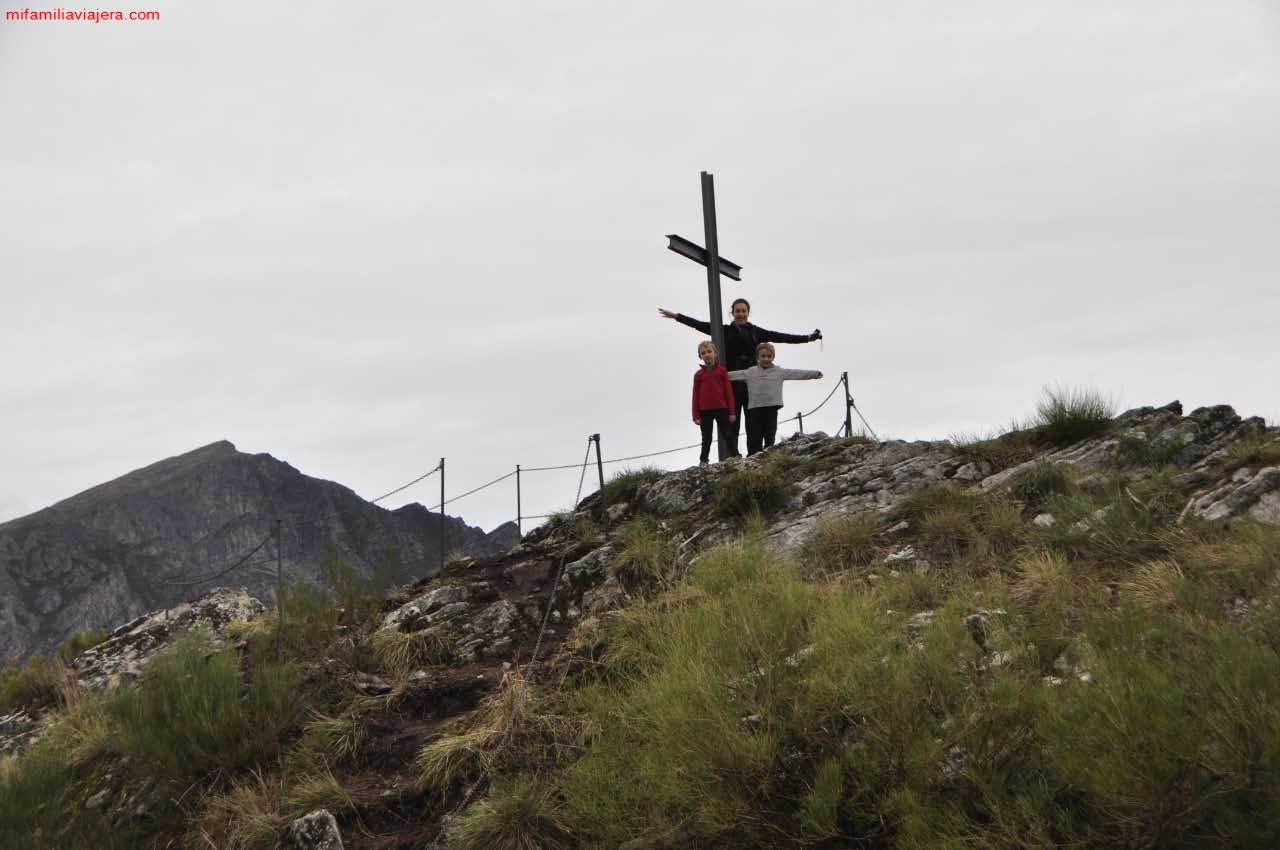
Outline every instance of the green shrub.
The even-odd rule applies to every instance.
[[[918,489],[899,500],[890,512],[892,522],[907,521],[914,531],[926,514],[942,511],[952,511],[975,515],[981,508],[983,497],[981,493],[948,483],[938,483]]]
[[[6,713],[20,707],[42,707],[57,704],[60,688],[70,679],[59,658],[49,659],[39,653],[33,653],[21,667],[0,669],[0,713]]]
[[[577,846],[559,817],[559,802],[553,789],[535,778],[522,778],[498,786],[492,796],[468,807],[448,833],[447,847],[458,850],[559,850]]]
[[[1099,648],[1092,669],[1094,685],[1070,682],[1042,704],[1035,727],[1048,755],[1050,776],[1063,790],[1074,789],[1079,840],[1090,846],[1185,848],[1237,848],[1274,846],[1280,815],[1280,719],[1272,708],[1280,695],[1280,664],[1274,651],[1255,644],[1235,629],[1195,627],[1161,613],[1127,610],[1092,624],[1091,633]]]
[[[946,483],[939,483],[918,490],[901,499],[890,513],[891,520],[908,522],[924,552],[935,558],[956,560],[1007,552],[1020,545],[1024,532],[1020,514],[1004,497]]]
[[[1038,403],[1033,427],[1038,441],[1055,446],[1061,446],[1103,433],[1112,427],[1115,410],[1114,402],[1092,389],[1067,388],[1045,388],[1044,398]]]
[[[603,494],[605,501],[610,505],[635,502],[640,488],[659,479],[665,474],[664,470],[654,466],[644,466],[638,469],[625,469],[612,477],[605,484]]]
[[[778,472],[776,467],[764,464],[758,467],[752,467],[736,470],[720,476],[715,483],[712,500],[715,511],[722,516],[744,518],[756,513],[769,514],[786,504],[794,489],[794,485],[786,481]]]
[[[1260,431],[1243,440],[1231,445],[1218,465],[1219,474],[1226,474],[1244,467],[1262,467],[1280,465],[1280,438],[1273,430],[1272,432]]]
[[[1032,431],[1020,428],[1015,424],[1009,432],[998,436],[985,438],[959,435],[951,438],[951,442],[955,451],[966,463],[987,464],[990,474],[1021,464],[1033,458],[1037,451]]]
[[[652,518],[640,516],[619,527],[615,538],[619,550],[610,567],[626,588],[634,590],[668,584],[674,579],[681,560],[679,548]]]
[[[196,778],[215,770],[234,771],[262,763],[279,753],[285,733],[297,724],[300,710],[299,673],[291,664],[263,663],[242,674],[238,655],[229,649],[210,653],[207,634],[198,628],[177,642],[172,650],[152,660],[137,688],[121,688],[113,695],[107,706],[113,732],[111,746],[123,755],[131,756],[162,775],[176,779]]]
[[[803,559],[806,567],[821,574],[838,572],[869,565],[880,550],[879,534],[882,530],[882,522],[875,514],[864,512],[837,516],[824,516],[818,522],[813,535],[805,545]]]
[[[98,645],[106,639],[108,632],[104,629],[93,629],[82,631],[76,631],[57,647],[58,657],[65,663],[69,663],[76,657],[86,650]]]
[[[1066,468],[1062,465],[1050,462],[1040,462],[1014,475],[1009,481],[1007,487],[1014,498],[1023,503],[1029,514],[1039,514],[1053,497],[1075,494],[1078,490]]]
[[[1115,567],[1132,566],[1164,553],[1178,537],[1172,526],[1185,500],[1182,489],[1169,473],[1161,473],[1136,482],[1114,479],[1094,495],[1077,492],[1053,496],[1044,507],[1056,519],[1052,526],[1035,531],[1039,538],[1073,558],[1093,560]]]

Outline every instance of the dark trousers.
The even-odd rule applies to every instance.
[[[731,383],[738,415],[735,421],[729,424],[729,428],[725,433],[727,437],[732,456],[740,456],[738,437],[744,421],[749,423],[750,419],[748,408],[748,384],[744,381],[735,381]]]
[[[704,463],[708,462],[710,449],[712,442],[712,427],[714,422],[720,436],[727,437],[732,426],[728,418],[729,414],[727,409],[723,408],[700,410],[699,415],[702,438],[700,462]],[[737,456],[736,443],[731,442],[732,456]]]
[[[768,406],[751,409],[747,422],[747,452],[749,456],[758,452],[764,447],[774,446],[777,428],[777,417],[781,406]]]

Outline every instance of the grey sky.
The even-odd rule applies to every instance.
[[[1233,403],[1241,413],[1280,419],[1276,318],[1280,313],[1280,6],[1273,2],[686,3],[130,2],[120,7],[161,10],[158,23],[0,22],[0,520],[23,514],[144,464],[222,438],[376,497],[447,457],[452,493],[514,468],[579,461],[589,432],[601,432],[607,457],[679,446],[698,439],[686,412],[697,334],[656,316],[658,305],[706,317],[701,269],[665,250],[666,232],[702,240],[697,172],[715,172],[722,251],[746,269],[724,294],[751,298],[757,324],[794,333],[823,328],[825,344],[781,348],[779,364],[850,373],[857,403],[883,437],[923,438],[994,429],[1030,411],[1045,384],[1097,386],[1125,405]],[[450,507],[487,529],[515,513],[513,488],[500,486]],[[575,474],[528,479],[524,499],[531,513],[571,502]],[[786,415],[821,400],[827,381],[788,385]],[[829,430],[842,415],[831,406],[812,425]],[[435,481],[403,496],[433,502]]]

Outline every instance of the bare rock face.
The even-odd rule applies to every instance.
[[[223,441],[159,462],[79,494],[39,512],[0,525],[0,663],[13,663],[35,650],[46,651],[76,630],[110,627],[153,610],[168,608],[217,584],[245,585],[251,594],[269,602],[274,599],[276,543],[270,539],[249,561],[223,575],[211,576],[234,563],[271,535],[277,518],[283,521],[282,563],[290,579],[318,583],[320,555],[327,544],[338,545],[356,570],[367,573],[393,549],[400,564],[394,580],[407,583],[435,571],[440,545],[440,516],[415,503],[392,511],[371,504],[337,483],[312,478],[267,454],[249,455]],[[452,517],[448,520],[446,548],[470,554],[497,554],[519,539],[513,522],[487,534]]]
[[[206,625],[215,643],[220,642],[221,631],[232,621],[248,621],[265,612],[266,608],[260,601],[250,596],[245,588],[215,588],[191,602],[145,615],[117,628],[101,643],[83,652],[72,660],[72,666],[81,685],[100,690],[115,685],[121,680],[132,680],[139,677],[147,662],[166,646],[198,624]]]
[[[1257,521],[1280,526],[1280,467],[1269,467],[1257,470],[1242,467],[1227,481],[1191,499],[1188,505],[1188,513],[1209,520],[1218,520],[1235,516],[1246,516]]]

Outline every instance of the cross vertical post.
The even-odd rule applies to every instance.
[[[701,174],[701,185],[704,223],[705,263],[707,270],[709,310],[709,324],[713,343],[716,349],[718,362],[727,369],[729,365],[726,358],[723,328],[723,316],[720,285],[720,260],[718,252],[718,237],[715,204],[713,175],[703,170]]]
[[[709,313],[708,326],[720,365],[729,368],[724,338],[723,312],[719,279],[722,274],[733,280],[741,280],[741,266],[719,255],[714,193],[713,175],[703,170],[701,177],[704,225],[705,248],[675,234],[668,234],[670,250],[707,267]],[[721,434],[718,444],[718,458],[723,461],[729,452],[729,441]],[[738,411],[738,429],[742,429],[745,419],[742,411]]]

